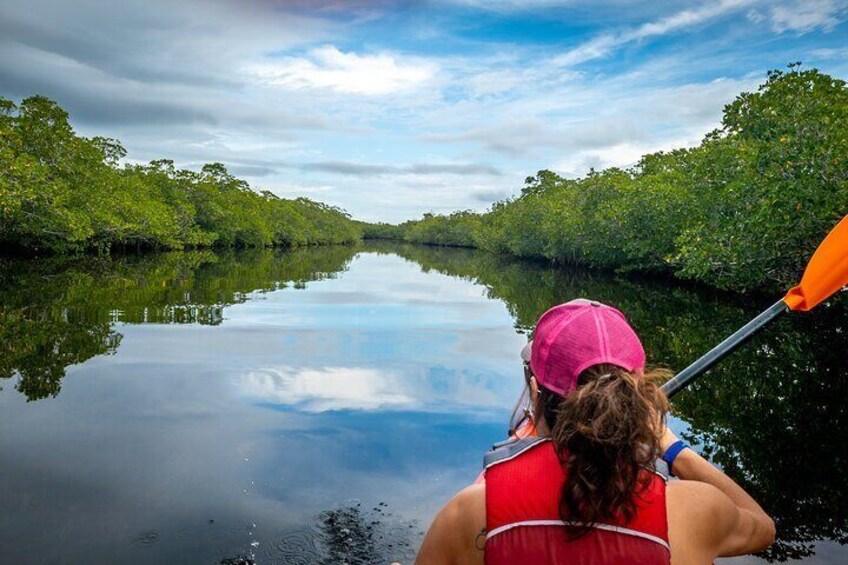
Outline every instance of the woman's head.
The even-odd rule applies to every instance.
[[[632,372],[641,371],[645,365],[645,354],[642,344],[622,313],[614,308],[595,301],[576,299],[549,309],[540,318],[536,326],[533,339],[522,352],[522,356],[540,385],[563,396],[575,388],[579,377],[584,370],[594,365],[611,364]]]
[[[629,519],[635,512],[635,497],[646,484],[644,469],[652,464],[658,452],[668,401],[659,389],[659,382],[671,376],[667,370],[644,370],[645,353],[635,333],[618,310],[595,302],[573,301],[549,310],[541,317],[529,349],[528,361],[532,402],[537,425],[550,433],[567,476],[560,500],[560,512],[564,519],[589,525],[622,516]],[[581,535],[586,529],[577,529],[576,533]]]

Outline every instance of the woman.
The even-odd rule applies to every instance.
[[[533,339],[524,350],[530,402],[527,412],[536,428],[536,436],[514,441],[485,456],[485,480],[461,491],[438,513],[425,538],[416,561],[419,565],[481,564],[546,564],[563,563],[708,564],[716,557],[738,555],[764,550],[774,541],[775,523],[741,487],[677,439],[664,425],[668,404],[656,381],[669,377],[668,371],[645,371],[645,352],[638,338],[620,311],[597,302],[576,300],[549,309],[539,320]],[[656,470],[655,460],[659,454],[677,479],[668,483]]]

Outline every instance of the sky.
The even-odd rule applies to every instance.
[[[169,157],[180,167],[198,169],[204,162],[221,162],[255,188],[289,198],[304,196],[343,208],[359,220],[392,222],[462,209],[485,210],[494,202],[518,194],[526,177],[547,168],[568,177],[582,176],[591,168],[634,165],[644,153],[698,144],[705,134],[720,124],[722,107],[743,91],[752,91],[765,81],[766,72],[799,61],[845,80],[848,76],[848,0],[714,0],[710,2],[621,0],[182,0],[178,3],[164,0],[4,0],[0,6],[0,96],[17,101],[34,94],[48,95],[68,111],[77,133],[118,138],[128,150],[128,163]]]

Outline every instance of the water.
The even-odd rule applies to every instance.
[[[248,563],[409,563],[433,514],[455,492],[475,478],[488,445],[504,437],[507,419],[522,382],[518,353],[533,322],[549,305],[583,295],[620,306],[643,337],[650,360],[680,369],[770,303],[772,297],[746,299],[654,281],[560,269],[470,251],[394,245],[277,251],[175,253],[109,260],[0,261],[0,563]],[[848,562],[848,488],[845,483],[848,375],[848,317],[842,307],[821,308],[811,315],[784,319],[676,401],[673,426],[746,486],[778,520],[779,543],[762,558],[744,558],[731,563],[796,560],[827,564]]]

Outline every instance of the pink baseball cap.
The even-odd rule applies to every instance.
[[[613,307],[594,301],[583,299],[576,299],[551,308],[540,317],[534,333],[534,339],[525,346],[521,353],[522,358],[530,367],[539,384],[552,391],[564,396],[576,388],[579,375],[589,367],[599,364],[612,364],[631,372],[644,369],[646,356],[642,344],[622,313]]]

